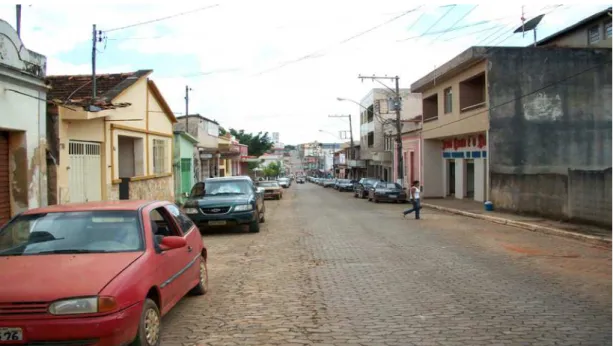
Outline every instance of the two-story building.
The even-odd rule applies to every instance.
[[[396,111],[396,94],[390,90],[381,88],[375,88],[360,100],[360,129],[361,159],[366,161],[367,171],[367,176],[379,178],[390,182],[394,178],[393,171],[393,157],[392,152],[395,147],[394,142],[391,137],[395,127]],[[400,90],[401,103],[400,101],[401,113],[401,118],[406,118],[404,114],[410,107],[406,101],[412,100],[411,91],[404,88]]]
[[[219,124],[214,120],[209,119],[199,114],[189,114],[191,115],[177,117],[177,121],[174,125],[174,131],[183,131],[198,139],[198,143],[195,148],[194,155],[194,179],[200,181],[208,177],[218,176],[219,172],[219,159],[218,155],[219,139]]]
[[[51,89],[47,95],[47,127],[49,151],[53,160],[48,163],[49,174],[48,185],[49,204],[106,200],[139,199],[174,200],[173,161],[173,124],[177,121],[153,80],[148,79],[153,70],[140,70],[133,72],[96,75],[96,96],[92,98],[93,86],[91,75],[66,75],[48,76],[47,80]]]
[[[496,208],[541,215],[558,219],[573,219],[611,225],[611,130],[612,120],[611,97],[611,48],[580,48],[556,47],[555,39],[549,47],[472,47],[412,84],[411,90],[423,93],[423,170],[424,196],[466,198],[482,201],[491,200]],[[560,39],[573,35],[569,32],[565,32]]]
[[[44,81],[46,70],[46,58],[26,48],[14,29],[6,21],[0,20],[0,227],[13,216],[28,209],[48,205],[47,197],[46,120],[46,94],[48,89]]]

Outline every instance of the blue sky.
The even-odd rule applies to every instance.
[[[377,84],[358,81],[358,74],[388,74],[401,76],[401,86],[405,87],[472,45],[523,46],[532,43],[532,33],[511,35],[520,24],[522,4],[491,3],[447,5],[435,2],[422,6],[399,0],[359,2],[349,0],[296,2],[277,0],[225,0],[194,3],[178,1],[157,4],[135,1],[126,6],[115,0],[99,4],[55,2],[51,5],[41,1],[23,7],[22,38],[26,47],[48,56],[48,74],[90,73],[91,55],[91,25],[96,22],[101,30],[108,30],[210,5],[218,6],[183,16],[105,33],[107,41],[99,46],[98,67],[101,73],[154,69],[153,78],[175,112],[184,111],[184,89],[186,84],[192,88],[190,110],[218,120],[226,127],[243,128],[248,131],[281,132],[281,142],[296,143],[317,140],[329,142],[337,139],[331,134],[347,128],[347,123],[339,119],[328,119],[327,114],[354,113],[354,133],[358,133],[358,107],[350,103],[336,101],[337,96],[358,100]],[[527,20],[541,13],[547,13],[539,28],[538,37],[542,38],[606,7],[607,3],[556,5],[533,3],[524,6]],[[0,5],[0,18],[14,25],[15,5]],[[343,43],[339,43],[379,25],[377,29]],[[312,53],[318,54],[278,68],[284,64]],[[400,16],[401,14],[418,7],[416,11]],[[425,35],[418,39],[400,40]],[[446,34],[432,34],[447,30]]]

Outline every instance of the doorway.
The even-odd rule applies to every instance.
[[[475,170],[474,161],[472,160],[467,160],[466,165],[466,197],[469,198],[474,198],[475,192],[475,183],[474,179],[475,175]]]
[[[449,160],[447,161],[448,169],[448,191],[447,196],[455,196],[455,160]]]

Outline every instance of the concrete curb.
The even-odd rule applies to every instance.
[[[491,216],[468,212],[457,209],[444,207],[427,203],[422,203],[421,206],[445,212],[464,216],[510,226],[535,232],[543,233],[573,239],[592,244],[610,247],[612,246],[612,240],[607,238],[596,236],[567,231],[550,227],[543,226]]]

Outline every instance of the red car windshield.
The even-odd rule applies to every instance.
[[[139,251],[143,249],[143,243],[138,212],[134,211],[82,211],[78,212],[65,212],[25,215],[20,216],[0,229],[0,256],[9,256],[73,253],[94,253]]]

